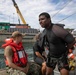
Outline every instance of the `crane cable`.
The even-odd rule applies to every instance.
[[[64,7],[52,16],[52,18],[56,16],[59,12],[65,8],[72,0],[70,0]]]

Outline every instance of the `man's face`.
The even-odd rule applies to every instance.
[[[40,15],[42,16],[39,16],[39,22],[41,26],[41,27],[46,28],[49,26],[50,20],[51,19],[47,18],[43,15]]]
[[[16,37],[16,39],[17,43],[22,42],[22,36],[18,36],[20,37]]]

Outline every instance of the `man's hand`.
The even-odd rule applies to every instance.
[[[29,65],[28,63],[26,67],[21,69],[21,71],[27,74],[27,73],[29,69]]]

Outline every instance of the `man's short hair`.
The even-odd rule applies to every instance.
[[[12,38],[18,37],[21,36],[22,38],[23,35],[18,31],[14,31],[12,34]]]
[[[51,18],[49,14],[46,12],[44,12],[40,14],[39,17],[43,15],[47,18]]]

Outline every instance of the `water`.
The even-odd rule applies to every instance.
[[[33,60],[33,44],[35,43],[23,43],[24,48],[25,50],[28,55],[28,60]],[[4,55],[3,56],[4,52],[4,49],[1,48],[0,51],[0,68],[5,68]],[[0,47],[2,44],[4,43],[0,43]]]

